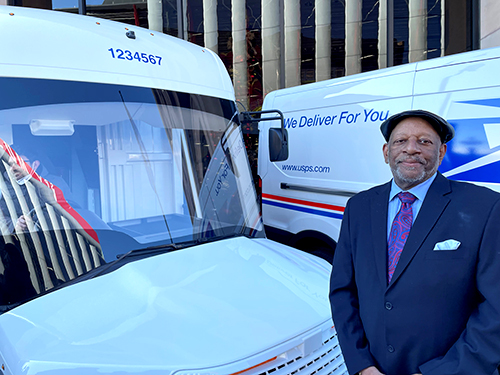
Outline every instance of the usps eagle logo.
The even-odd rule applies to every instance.
[[[446,177],[456,180],[489,183],[498,183],[498,176],[500,176],[500,98],[473,100],[452,103],[451,113],[462,115],[458,119],[448,116],[450,122],[456,130],[456,135],[448,144],[448,150],[439,169]],[[481,118],[473,118],[468,116],[481,114]]]

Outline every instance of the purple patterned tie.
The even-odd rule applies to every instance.
[[[411,206],[417,198],[409,192],[401,192],[397,195],[402,203],[401,208],[395,217],[391,227],[388,242],[388,284],[390,282],[398,262],[411,228],[413,220],[413,214]]]

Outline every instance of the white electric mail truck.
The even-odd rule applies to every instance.
[[[328,298],[330,265],[323,260],[266,239],[241,132],[232,84],[223,63],[210,50],[149,30],[105,20],[59,12],[0,6],[0,195],[0,375],[195,374],[347,374],[331,319]]]
[[[356,193],[387,181],[392,177],[389,168],[384,162],[382,147],[385,142],[380,132],[380,123],[391,115],[407,109],[424,109],[434,112],[448,120],[456,129],[456,136],[448,145],[448,151],[439,170],[448,178],[473,182],[500,191],[500,74],[500,48],[493,48],[438,58],[271,92],[265,98],[263,110],[277,109],[283,113],[283,125],[278,121],[260,121],[258,172],[262,186],[262,215],[268,237],[321,256],[331,261],[347,200]],[[275,139],[281,125],[287,135],[288,153],[278,150]],[[276,157],[280,152],[285,157]],[[262,118],[271,116],[263,113]]]

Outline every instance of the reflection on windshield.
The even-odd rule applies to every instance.
[[[2,195],[0,199],[0,226],[3,242],[0,246],[0,256],[4,269],[2,277],[2,304],[9,304],[21,301],[60,284],[94,268],[104,263],[102,252],[97,236],[93,229],[69,204],[65,199],[62,190],[50,181],[56,182],[65,189],[69,189],[64,180],[50,174],[37,152],[16,147],[17,151],[0,139],[0,173],[0,188]],[[44,175],[43,178],[37,171]]]
[[[0,305],[12,305],[26,300],[87,273],[129,251],[175,244],[200,242],[211,238],[238,235],[263,236],[262,224],[240,129],[233,121],[234,107],[231,102],[214,98],[135,87],[43,80],[0,78],[0,228],[2,236],[0,247]]]

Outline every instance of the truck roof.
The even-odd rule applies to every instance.
[[[276,108],[289,111],[300,111],[323,106],[369,102],[369,101],[410,97],[461,90],[483,88],[497,86],[500,82],[500,78],[494,74],[500,65],[500,47],[468,52],[366,72],[284,89],[276,90],[267,95],[263,105],[263,109]],[[472,69],[470,63],[477,63]],[[318,98],[322,99],[319,103]]]
[[[4,35],[0,57],[0,76],[15,77],[26,77],[108,83],[153,88],[192,93],[234,100],[234,90],[226,68],[214,52],[180,39],[158,32],[109,20],[55,11],[5,6],[0,6],[0,33]]]
[[[268,102],[276,97],[309,92],[307,91],[326,89],[330,92],[335,87],[343,89],[351,85],[354,86],[363,81],[376,78],[378,79],[391,76],[413,73],[449,66],[478,61],[494,59],[500,57],[500,46],[494,48],[484,49],[451,55],[433,59],[399,65],[391,67],[355,74],[303,85],[282,89],[276,90],[268,94],[265,98]]]

